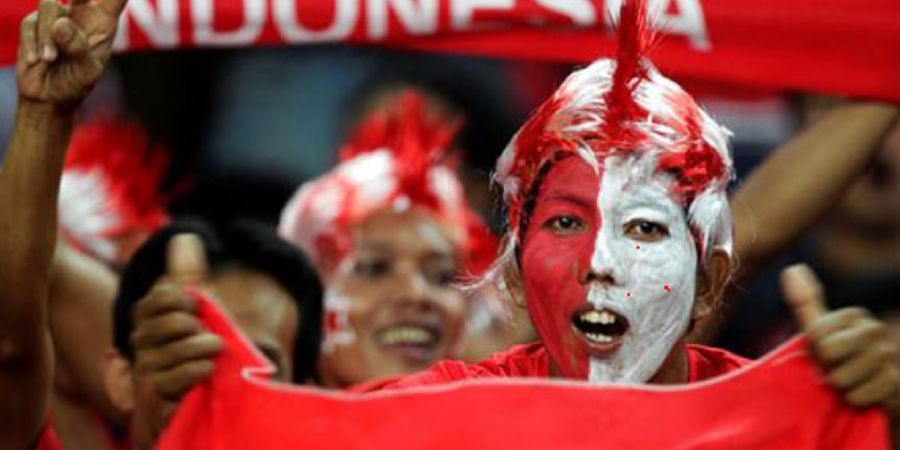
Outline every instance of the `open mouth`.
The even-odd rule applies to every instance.
[[[616,350],[622,344],[622,339],[629,329],[629,323],[621,314],[609,309],[597,309],[590,307],[575,312],[572,317],[572,325],[588,344],[591,350],[592,355],[599,357],[606,356]]]
[[[377,331],[374,337],[377,344],[384,349],[412,363],[419,363],[429,361],[435,358],[441,341],[441,333],[435,328],[419,324],[404,323],[391,325]]]

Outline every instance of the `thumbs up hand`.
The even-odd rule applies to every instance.
[[[134,308],[134,324],[131,341],[135,356],[134,373],[151,386],[156,395],[170,401],[176,401],[193,386],[209,377],[213,370],[212,357],[222,349],[222,339],[203,328],[195,314],[196,306],[193,298],[185,292],[185,288],[205,282],[208,270],[205,253],[201,240],[196,235],[184,234],[173,237],[169,242],[167,262],[167,273]]]
[[[872,317],[864,308],[852,307],[829,312],[826,308],[822,286],[810,268],[804,265],[794,265],[783,271],[781,275],[782,292],[803,330],[808,336],[814,355],[831,385],[842,392],[847,403],[858,408],[886,406],[895,418],[900,416],[900,344],[891,339],[885,324]]]

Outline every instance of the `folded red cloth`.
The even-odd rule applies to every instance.
[[[264,379],[270,366],[212,301],[198,295],[200,316],[209,329],[225,338],[226,350],[217,357],[213,379],[196,387],[185,397],[158,448],[162,450],[331,449],[363,448],[382,449],[481,449],[514,448],[521,450],[557,448],[574,449],[857,449],[876,450],[888,448],[887,418],[882,410],[856,411],[844,405],[839,395],[828,387],[808,353],[804,339],[797,338],[756,362],[719,378],[673,387],[592,386],[585,383],[534,379],[492,378],[361,394],[275,384]]]

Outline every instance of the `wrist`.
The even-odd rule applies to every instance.
[[[18,102],[16,119],[17,123],[17,128],[26,129],[64,130],[73,122],[76,108],[64,106],[57,103],[42,101],[38,101],[19,96]]]
[[[73,116],[77,107],[67,106],[56,102],[40,100],[36,100],[20,95],[18,99],[18,110],[20,114],[36,117],[45,117],[49,118],[56,117],[64,118],[69,116]]]

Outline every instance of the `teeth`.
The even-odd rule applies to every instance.
[[[592,323],[602,323],[603,318],[603,314],[595,310],[591,310],[581,315],[581,320],[585,322]]]
[[[600,323],[605,325],[609,325],[615,323],[616,319],[615,315],[607,311],[604,311],[599,314],[600,316]]]
[[[379,336],[381,342],[386,345],[401,344],[424,344],[432,342],[434,338],[432,333],[428,330],[420,327],[408,326],[398,326],[383,331]]]
[[[613,341],[612,337],[603,334],[595,333],[586,333],[586,337],[590,340],[601,343],[608,343]]]
[[[599,324],[608,325],[616,323],[616,316],[608,311],[602,311],[591,310],[581,315],[580,319],[585,322],[595,324]]]

